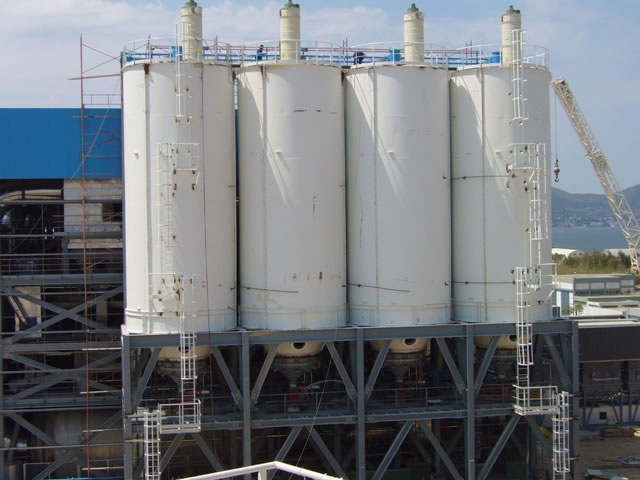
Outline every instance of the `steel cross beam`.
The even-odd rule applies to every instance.
[[[120,357],[120,350],[100,359],[96,360],[87,365],[79,368],[66,370],[61,369],[61,373],[53,375],[45,382],[34,386],[7,398],[8,401],[13,401],[25,398],[31,396],[31,395],[70,378],[78,377],[82,377],[82,373],[87,369],[95,368],[97,366],[108,363]]]
[[[430,456],[425,447],[413,430],[410,430],[406,438],[413,444],[423,461],[426,466],[430,466],[433,464],[433,460]]]
[[[347,476],[339,464],[339,463],[329,449],[315,428],[311,427],[306,427],[306,428],[310,435],[311,440],[315,445],[321,453],[324,458],[328,463],[331,467],[336,475],[344,479],[347,479]]]
[[[539,441],[544,450],[545,450],[552,455],[552,446],[542,433],[540,432],[539,427],[535,421],[535,417],[529,416],[525,416],[524,418],[531,430],[533,434],[537,441]]]
[[[150,357],[147,363],[143,373],[137,386],[133,399],[133,409],[135,410],[140,403],[142,399],[144,391],[145,390],[151,376],[157,363],[161,349],[156,347],[151,353]]]
[[[206,441],[200,433],[191,433],[191,435],[194,439],[201,450],[211,465],[217,472],[225,470],[225,468],[221,462],[209,446]]]
[[[218,346],[212,346],[212,353],[231,392],[232,397],[237,407],[242,411],[243,407],[243,400],[242,395],[240,391],[237,386],[220,350]]]
[[[63,455],[58,458],[41,472],[32,479],[35,480],[45,480],[51,473],[55,472],[58,468],[69,460],[74,457],[75,453],[72,449],[68,449]],[[88,436],[88,440],[89,442],[105,432],[104,431],[117,422],[122,420],[122,412],[119,411],[102,424],[99,429]],[[87,441],[87,435],[86,434],[80,439],[79,444]]]
[[[572,392],[572,383],[564,362],[552,338],[548,334],[543,334],[542,336],[549,352],[552,358],[554,366],[557,370],[559,374],[563,389],[569,392]]]
[[[16,413],[7,413],[6,416],[14,421],[16,424],[21,426],[38,438],[47,445],[57,449],[65,448],[61,446],[52,438],[40,429]],[[73,454],[79,464],[85,467],[88,466],[80,451],[75,451]]]
[[[496,350],[500,337],[498,336],[493,336],[489,345],[484,355],[475,380],[474,389],[476,398],[480,391],[484,381],[487,372]]]
[[[304,427],[297,426],[292,428],[290,432],[285,441],[276,455],[273,461],[279,461],[281,462],[285,460],[288,453],[291,448],[295,442]],[[275,471],[268,473],[268,480],[271,480],[275,474]]]
[[[277,353],[277,345],[269,345],[267,348],[268,353],[263,364],[256,380],[253,388],[251,392],[251,408],[255,407],[265,380],[273,363],[273,361]]]
[[[357,393],[355,388],[341,358],[337,351],[333,342],[328,342],[326,345],[335,366],[345,386],[348,395],[351,400],[354,404],[357,402]]]
[[[96,304],[102,301],[110,298],[122,292],[124,287],[119,286],[94,298],[85,303],[76,306],[70,309],[65,309],[56,305],[49,303],[19,291],[12,288],[5,288],[3,293],[27,299],[29,301],[57,314],[57,315],[35,326],[20,332],[5,340],[4,343],[15,343],[21,338],[38,331],[53,325],[67,318],[75,321],[87,327],[97,330],[110,330],[109,328],[78,315],[79,312]]]
[[[408,421],[403,424],[390,446],[373,476],[371,480],[381,480],[388,467],[400,448],[412,426],[414,422]]]
[[[419,425],[425,434],[426,437],[432,446],[455,480],[463,480],[462,476],[459,473],[455,466],[451,460],[449,455],[444,449],[441,445],[439,440],[425,422],[420,422]],[[463,431],[460,428],[459,431]]]
[[[12,360],[27,366],[30,366],[47,373],[58,374],[66,372],[67,370],[51,366],[25,356],[13,353],[8,353],[3,357]],[[114,393],[120,394],[121,390],[104,384],[99,382],[92,382],[91,385],[100,389]],[[77,373],[73,377],[82,384],[85,384],[86,379],[80,370],[85,370],[87,367],[79,367],[74,369]],[[87,389],[90,387],[87,384]]]
[[[515,429],[521,417],[521,415],[513,414],[504,428],[498,440],[491,451],[480,472],[477,476],[478,480],[485,480],[488,476],[495,463],[502,452],[504,447]]]
[[[391,340],[385,340],[382,347],[379,351],[365,387],[365,404],[367,403],[373,391],[376,382],[385,360],[388,354],[391,343]]]
[[[459,370],[447,344],[444,338],[436,338],[436,341],[446,363],[454,380],[457,389],[461,396],[465,396],[466,388],[466,384]]]
[[[186,434],[180,433],[175,435],[169,447],[166,451],[162,457],[160,461],[159,468],[160,473],[162,474],[168,465],[180,445]]]

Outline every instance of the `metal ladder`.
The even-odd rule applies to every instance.
[[[159,412],[146,410],[142,412],[144,437],[143,441],[144,447],[144,466],[145,480],[160,480],[160,461]]]
[[[533,146],[533,162],[531,174],[529,180],[529,226],[530,248],[530,277],[529,288],[536,290],[541,289],[545,283],[544,278],[545,275],[542,254],[543,242],[549,239],[547,214],[546,193],[546,144],[538,143]]]
[[[515,143],[508,146],[511,156],[511,163],[506,166],[509,171],[516,170],[525,172],[527,189],[529,196],[529,267],[518,266],[514,270],[516,305],[517,361],[517,372],[515,392],[514,412],[519,415],[552,415],[553,435],[553,479],[565,479],[569,470],[569,408],[567,392],[558,392],[557,387],[553,385],[538,386],[531,385],[530,368],[534,364],[532,324],[529,319],[529,294],[544,287],[547,274],[546,267],[553,264],[543,264],[543,242],[549,238],[547,191],[546,145],[538,143]],[[523,139],[525,122],[528,118],[523,61],[524,30],[513,30],[512,35],[513,48],[512,77],[513,112],[512,125],[521,129]]]
[[[175,147],[170,143],[159,143],[157,146],[157,198],[156,202],[157,228],[157,245],[160,251],[158,271],[164,273],[174,272],[175,268],[174,252],[176,245],[176,238],[174,212],[174,199],[177,187],[175,177],[175,167],[173,159]]]
[[[553,475],[554,479],[565,479],[570,472],[569,439],[569,396],[567,392],[559,392],[557,396],[557,411],[553,415],[552,420],[553,434]]]
[[[512,61],[511,65],[512,73],[512,91],[513,113],[513,120],[517,122],[522,122],[528,119],[527,110],[527,100],[525,91],[526,85],[526,80],[524,76],[523,59],[523,49],[525,42],[525,30],[512,30]]]
[[[190,97],[189,91],[188,76],[182,72],[182,55],[181,46],[177,32],[176,31],[175,60],[175,74],[176,80],[175,84],[176,94],[176,103],[175,114],[176,122],[189,122],[191,118],[189,114],[189,103],[188,101]]]

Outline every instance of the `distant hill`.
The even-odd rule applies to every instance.
[[[553,202],[552,214],[553,226],[594,226],[617,225],[616,220],[610,208],[607,200],[604,194],[575,194],[566,192],[560,189],[552,188],[552,204]],[[640,184],[624,189],[625,196],[636,216],[640,219]]]

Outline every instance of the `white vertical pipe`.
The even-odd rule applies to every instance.
[[[510,65],[513,59],[513,45],[512,30],[521,30],[521,15],[520,10],[514,9],[512,5],[501,17],[502,41],[502,65]]]
[[[424,62],[424,15],[414,3],[408,9],[404,15],[404,53],[406,62]]]
[[[195,62],[201,61],[202,57],[202,9],[194,0],[190,0],[185,3],[181,9],[182,37],[182,49],[183,47],[182,58],[184,61]]]
[[[290,0],[280,9],[280,47],[282,60],[298,60],[300,57],[300,9],[299,4],[292,3]]]

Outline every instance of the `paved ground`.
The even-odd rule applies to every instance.
[[[577,468],[576,480],[584,478],[583,475],[587,468],[594,468],[609,471],[632,480],[640,480],[640,467],[626,468],[615,459],[619,456],[640,456],[640,429],[636,427],[636,436],[597,439],[597,432],[593,432],[593,435],[588,435],[588,432],[583,432],[580,444],[581,446],[581,453]]]

